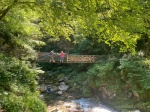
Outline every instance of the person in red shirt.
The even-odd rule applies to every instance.
[[[62,50],[60,54],[59,53],[60,58],[60,62],[63,62],[64,60],[65,55],[66,53],[65,54]]]

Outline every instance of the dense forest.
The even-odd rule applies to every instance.
[[[67,77],[67,82],[70,86],[68,92],[76,94],[82,97],[93,97],[97,100],[100,100],[118,110],[118,111],[126,109],[137,109],[143,112],[150,112],[150,0],[0,0],[0,111],[9,112],[46,112],[46,102],[40,98],[40,92],[38,88],[40,78],[44,77],[55,84],[54,79],[59,79],[63,77]],[[57,52],[63,51],[69,54],[94,55],[105,55],[105,59],[102,63],[82,64],[83,63],[75,64],[60,64],[36,62],[38,52],[49,52],[53,50]]]

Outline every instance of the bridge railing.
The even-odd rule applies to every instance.
[[[109,58],[105,55],[80,55],[70,54],[66,54],[64,59],[64,63],[93,63],[105,61],[105,60]],[[38,52],[37,61],[40,62],[49,62],[50,60],[50,53],[48,52],[40,52],[39,54]],[[60,60],[59,55],[57,54],[55,54],[54,57],[55,62],[59,62]]]

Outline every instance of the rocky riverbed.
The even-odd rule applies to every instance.
[[[114,109],[109,107],[110,106],[106,106],[102,103],[97,101],[101,101],[93,98],[81,98],[83,97],[81,92],[80,90],[72,91],[68,90],[71,88],[70,85],[67,84],[67,80],[69,80],[65,77],[55,81],[55,83],[50,83],[44,84],[39,85],[40,88],[38,89],[40,90],[42,94],[40,96],[47,104],[47,112],[119,112],[115,110]],[[109,95],[110,94],[106,94],[110,92],[105,88],[100,88],[101,92],[104,97],[104,98],[102,96],[102,101],[103,101],[106,96],[110,99],[112,99],[111,94]],[[140,112],[139,110],[131,111],[125,110],[127,111],[120,111],[123,112]],[[116,94],[114,93],[112,94],[115,98],[116,96]],[[74,86],[77,86],[75,83]],[[45,80],[44,82],[46,82]]]
[[[52,85],[47,85],[49,86],[43,85],[41,86],[41,90],[45,92],[45,94],[41,94],[41,98],[42,96],[46,102],[48,103],[47,112],[118,112],[103,105],[95,100],[91,98],[82,98],[76,97],[80,95],[78,94],[77,94],[74,96],[69,95],[67,92],[67,90],[69,87],[66,83],[61,81],[57,87],[55,87]]]
[[[47,110],[47,112],[118,112],[114,110],[103,105],[99,102],[94,101],[93,99],[87,98],[82,98],[80,99],[70,100],[66,101],[60,100],[55,101],[53,104],[48,105]]]

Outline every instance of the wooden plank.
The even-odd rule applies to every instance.
[[[95,62],[95,58],[94,55],[68,55],[67,58],[67,62]]]
[[[67,54],[65,57],[65,59],[63,63],[95,63],[98,55],[77,55]],[[50,56],[49,52],[39,52],[37,57],[37,61],[40,62],[49,62],[50,58]],[[54,63],[60,63],[58,62],[59,60],[59,56],[58,55],[54,55],[54,58],[56,62]]]

